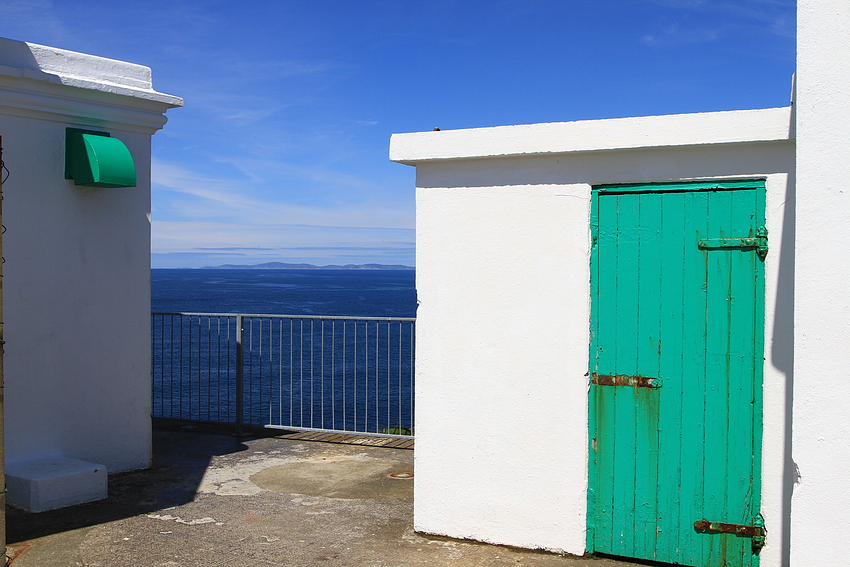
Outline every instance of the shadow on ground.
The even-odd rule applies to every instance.
[[[109,475],[109,497],[104,500],[35,514],[7,506],[7,544],[11,545],[63,532],[92,526],[187,503],[194,500],[202,478],[213,457],[239,453],[248,450],[245,440],[228,435],[221,430],[215,430],[220,434],[208,435],[193,433],[199,427],[190,425],[153,429],[153,461],[151,469]],[[181,435],[181,442],[175,442],[175,434]]]
[[[295,566],[302,567],[334,566],[573,567],[613,567],[630,565],[609,559],[579,558],[416,534],[412,526],[414,469],[413,450],[372,446],[370,440],[333,443],[309,441],[297,435],[278,432],[275,436],[237,439],[231,435],[193,426],[154,430],[154,467],[148,470],[110,476],[110,497],[102,501],[34,515],[10,508],[7,525],[13,567],[139,567]]]

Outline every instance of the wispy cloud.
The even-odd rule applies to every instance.
[[[53,3],[49,0],[0,0],[0,17],[4,29],[15,30],[14,34],[7,37],[24,41],[33,41],[33,37],[53,37],[58,44],[64,41],[71,35],[68,29],[57,15]]]
[[[304,185],[327,187],[327,198],[343,188],[355,188],[365,191],[376,186],[356,176],[344,173],[324,171],[321,167],[302,167],[283,164],[275,166],[256,163],[257,169],[264,167],[279,167],[276,171],[263,175],[261,179],[237,176],[229,178],[201,174],[183,167],[158,160],[152,160],[152,181],[155,200],[167,204],[169,218],[204,219],[231,222],[255,222],[261,224],[275,223],[283,219],[296,219],[303,224],[352,227],[367,226],[390,228],[413,228],[414,212],[406,203],[375,203],[366,198],[347,202],[326,198],[317,199],[314,205],[296,203],[303,199],[297,192],[291,196],[297,202],[290,201],[285,193],[279,190],[276,195],[265,187],[260,191],[251,185],[256,182],[273,183],[275,179],[300,179]],[[158,205],[153,209],[154,217],[167,212]],[[247,172],[251,168],[242,163],[238,171]]]
[[[715,42],[732,33],[745,29],[748,33],[759,32],[792,39],[796,35],[795,0],[644,0],[649,3],[668,9],[668,13],[660,15],[656,27],[640,37],[641,42],[649,46],[669,46]]]
[[[677,45],[707,43],[717,40],[722,34],[722,29],[690,29],[678,22],[674,22],[658,32],[641,36],[641,42],[648,46]]]

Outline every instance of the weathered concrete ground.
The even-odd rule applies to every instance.
[[[626,567],[627,563],[591,558],[578,558],[419,535],[412,531],[412,479],[394,473],[413,473],[413,450],[313,442],[271,437],[237,439],[229,435],[180,430],[154,430],[154,468],[110,477],[110,497],[103,501],[34,515],[9,508],[7,539],[14,567],[101,567],[314,566],[433,566]]]

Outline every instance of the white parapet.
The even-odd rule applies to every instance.
[[[6,464],[7,502],[30,512],[40,512],[107,498],[107,470],[104,465],[68,458],[60,455],[46,457]]]

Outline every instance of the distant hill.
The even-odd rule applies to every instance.
[[[327,270],[416,270],[413,267],[402,265],[364,264],[360,265],[351,264],[318,266],[305,263],[294,264],[278,262],[269,262],[260,264],[246,265],[227,264],[216,266],[205,266],[199,269],[278,269],[301,270],[314,270],[318,269]]]

